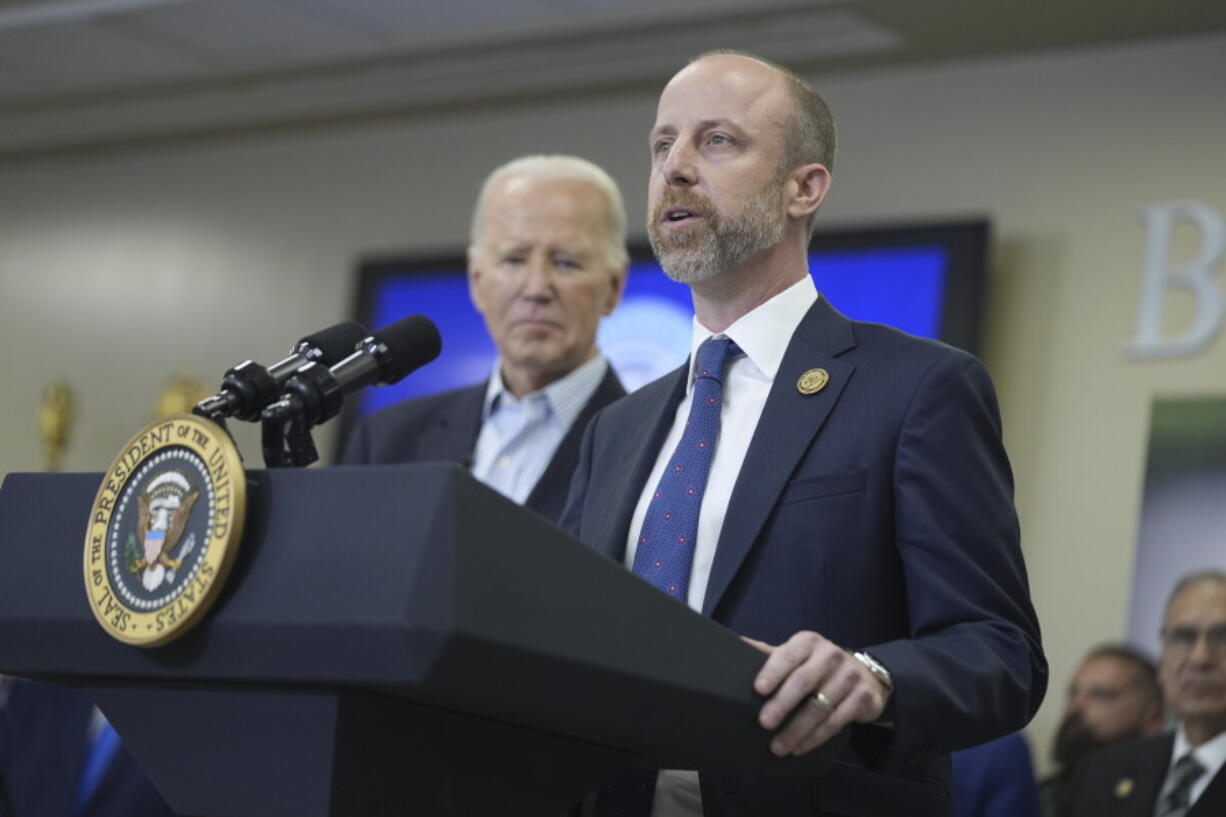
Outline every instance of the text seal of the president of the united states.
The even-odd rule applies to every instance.
[[[113,637],[127,643],[147,647],[158,646],[180,636],[201,619],[218,596],[237,553],[245,514],[246,486],[241,460],[232,439],[222,427],[204,418],[183,414],[155,421],[141,430],[128,442],[106,472],[91,510],[84,548],[84,582],[90,606],[99,623]]]

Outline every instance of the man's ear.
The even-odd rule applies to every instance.
[[[624,292],[628,274],[628,265],[624,265],[612,273],[611,289],[607,295],[607,299],[603,309],[602,314],[606,316],[612,313],[619,304]]]
[[[470,299],[479,312],[484,312],[480,296],[481,264],[477,253],[470,249],[468,253],[468,257],[467,276]]]
[[[832,183],[832,177],[828,169],[820,163],[815,163],[797,167],[791,175],[789,191],[791,195],[787,209],[788,216],[804,221],[817,210],[828,193]]]

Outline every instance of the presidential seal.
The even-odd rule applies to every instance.
[[[212,421],[185,413],[158,420],[136,433],[106,472],[91,510],[84,551],[84,577],[87,596],[94,615],[108,634],[125,643],[146,647],[162,645],[183,634],[205,614],[217,597],[236,556],[245,516],[246,481],[239,454],[227,432]]]

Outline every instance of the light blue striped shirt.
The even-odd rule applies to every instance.
[[[519,504],[525,502],[549,465],[557,448],[606,375],[608,364],[603,356],[598,356],[554,383],[519,399],[506,389],[500,373],[501,361],[496,360],[485,398],[482,427],[475,448],[472,471],[476,478]]]

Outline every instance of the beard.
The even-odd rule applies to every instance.
[[[664,195],[657,204],[647,224],[650,245],[663,270],[672,280],[689,284],[708,280],[740,265],[752,256],[776,246],[783,237],[785,217],[778,200],[782,179],[773,179],[748,202],[742,212],[734,216],[721,215],[706,197],[692,190],[667,188]],[[661,219],[664,211],[672,207],[684,208],[701,218],[701,222],[679,231],[670,231],[663,228]]]
[[[1140,727],[1135,727],[1113,738],[1105,739],[1095,736],[1076,713],[1072,713],[1062,720],[1054,741],[1052,753],[1053,759],[1061,768],[1064,774],[1069,774],[1088,756],[1110,745],[1143,737]]]

